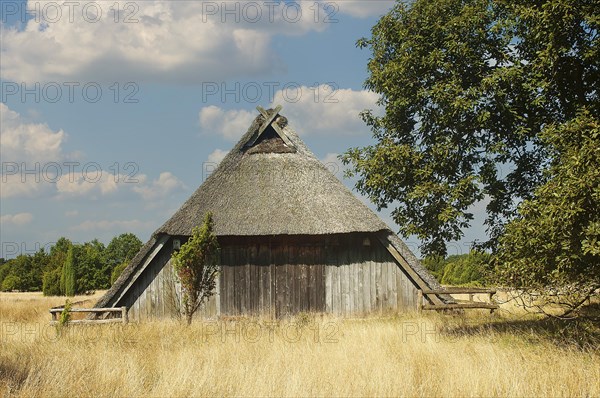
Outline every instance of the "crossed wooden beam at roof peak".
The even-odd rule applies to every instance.
[[[271,126],[283,140],[287,146],[294,148],[295,147],[289,138],[278,124],[276,120],[279,115],[279,113],[282,109],[282,105],[277,105],[271,114],[260,106],[255,107],[261,114],[265,119],[265,120],[259,129],[256,135],[248,144],[249,146],[253,145],[269,126]]]

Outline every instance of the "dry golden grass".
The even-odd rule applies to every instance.
[[[534,319],[520,319],[513,315],[471,314],[464,316],[406,314],[346,320],[305,315],[276,324],[260,319],[243,319],[197,322],[189,327],[174,321],[135,325],[69,326],[58,337],[54,328],[48,325],[50,306],[65,303],[61,298],[44,298],[37,294],[0,294],[1,349],[0,354],[0,395],[10,397],[105,396],[432,396],[600,396],[600,357],[593,344],[579,349],[577,342],[560,344],[556,332]]]

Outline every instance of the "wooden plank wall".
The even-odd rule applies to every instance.
[[[330,250],[325,274],[326,288],[326,312],[343,316],[364,314],[378,311],[395,310],[402,311],[416,309],[416,298],[417,290],[384,247],[375,239],[371,238],[369,247],[362,244],[365,237],[361,237],[360,241],[353,239],[339,246],[339,250]]]
[[[299,312],[325,312],[325,251],[322,245],[313,244],[297,245],[284,242],[252,242],[245,242],[222,246],[221,256],[222,268],[220,279],[223,289],[220,299],[220,310],[222,315],[265,315],[279,317]]]
[[[220,238],[222,267],[217,284],[217,292],[196,316],[203,317],[250,315],[260,315],[272,317],[282,317],[302,312],[325,312],[343,316],[364,314],[376,311],[416,309],[416,289],[385,248],[374,238],[369,238],[369,244],[365,245],[366,234],[349,234],[323,237],[236,237]],[[130,319],[138,321],[154,318],[174,317],[181,290],[174,281],[170,259],[173,243],[169,240],[119,304],[128,306]]]
[[[172,252],[172,242],[170,239],[148,267],[141,275],[118,305],[124,305],[129,308],[128,313],[129,319],[135,321],[141,321],[158,318],[169,318],[176,317],[181,295],[181,288],[175,281],[170,259]],[[217,315],[217,302],[219,289],[217,289],[216,295],[211,297],[202,310],[198,312],[197,316],[209,318]]]

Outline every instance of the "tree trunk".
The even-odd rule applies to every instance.
[[[187,325],[190,326],[192,322],[193,313],[190,311],[191,312],[186,312],[186,317]]]

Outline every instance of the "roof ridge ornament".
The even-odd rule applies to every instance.
[[[278,119],[279,114],[282,109],[282,105],[277,105],[272,111],[271,113],[260,106],[255,107],[265,119],[263,123],[260,127],[257,133],[247,142],[246,146],[251,146],[255,144],[255,143],[268,127],[271,126],[282,139],[286,145],[292,148],[295,148],[295,146],[279,124],[278,122],[279,118]]]

